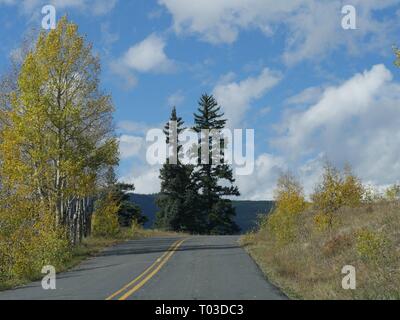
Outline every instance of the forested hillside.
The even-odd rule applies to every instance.
[[[273,206],[274,201],[232,201],[234,207],[236,211],[235,221],[240,228],[242,233],[252,230],[256,227],[258,215],[261,214],[265,214],[270,212]],[[141,210],[143,215],[149,219],[145,224],[145,228],[151,228],[153,225],[155,220],[155,216],[159,209],[156,204],[156,200],[157,194],[145,195],[131,193],[131,201],[135,203],[139,206]]]

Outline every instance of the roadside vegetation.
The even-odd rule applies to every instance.
[[[134,186],[118,183],[113,169],[119,164],[118,143],[113,126],[113,104],[110,96],[104,93],[99,84],[100,60],[92,54],[92,46],[78,33],[78,27],[63,17],[59,22],[56,29],[40,33],[36,39],[25,41],[21,47],[21,60],[12,60],[10,71],[1,78],[0,89],[0,289],[8,288],[39,277],[43,266],[52,265],[60,272],[107,246],[123,240],[163,234],[157,231],[143,231],[142,226],[145,220],[138,207],[130,202],[128,193],[134,191]]]
[[[276,204],[271,214],[262,217],[258,229],[242,237],[242,243],[253,257],[269,279],[283,290],[289,297],[301,299],[400,299],[400,185],[395,184],[382,191],[363,185],[361,181],[352,171],[350,165],[341,170],[327,162],[320,182],[316,186],[308,201],[305,196],[300,182],[291,173],[283,174],[278,181],[275,196]],[[349,265],[354,267],[356,272],[356,290],[345,290],[342,286],[343,275],[342,268]],[[395,65],[400,67],[400,49],[394,48],[396,58]]]
[[[160,237],[183,236],[183,233],[176,233],[155,229],[144,229],[142,226],[136,225],[131,228],[122,227],[116,235],[103,237],[93,235],[83,239],[82,242],[74,246],[69,246],[66,252],[66,259],[58,264],[56,269],[58,273],[66,271],[76,266],[89,257],[94,257],[109,247],[125,241],[132,240],[155,237]],[[0,291],[17,287],[33,281],[42,279],[44,275],[41,273],[39,268],[35,268],[28,273],[27,272],[22,275],[11,277],[4,277],[0,282]]]
[[[282,175],[278,182],[275,195],[276,205],[272,213],[261,219],[259,229],[242,237],[242,243],[253,257],[270,280],[278,286],[291,298],[304,299],[400,299],[400,185],[393,185],[382,193],[363,185],[348,166],[342,171],[327,163],[320,183],[316,187],[308,202],[300,184],[290,172]],[[354,266],[356,271],[356,290],[346,290],[342,288],[342,268],[347,265]]]

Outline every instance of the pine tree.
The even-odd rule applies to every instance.
[[[181,163],[180,158],[182,146],[179,142],[179,136],[182,131],[185,130],[182,118],[178,117],[176,112],[176,108],[173,108],[169,122],[165,126],[164,131],[166,138],[166,142],[169,147],[170,153],[166,162],[160,170],[161,188],[161,192],[157,199],[157,203],[160,210],[157,214],[156,226],[164,229],[177,231],[198,232],[198,211],[197,207],[193,205],[196,201],[198,194],[196,186],[192,181],[193,165],[185,165]]]
[[[140,208],[137,204],[132,202],[130,195],[135,189],[134,185],[130,184],[118,183],[116,186],[116,193],[118,200],[120,203],[120,208],[118,214],[119,222],[122,227],[130,227],[134,223],[137,225],[143,225],[148,221],[147,217],[143,216]]]
[[[105,173],[104,178],[105,181],[102,193],[99,202],[103,199],[109,198],[118,205],[118,213],[117,213],[119,225],[122,227],[130,227],[133,223],[137,224],[142,225],[148,221],[147,217],[143,216],[140,208],[138,205],[131,201],[130,193],[132,193],[135,189],[134,184],[120,183],[118,181],[115,172],[114,167],[110,166]]]
[[[193,129],[196,133],[202,134],[199,140],[200,144],[203,148],[208,149],[208,153],[205,158],[200,147],[198,151],[198,164],[194,176],[197,186],[201,192],[201,208],[203,219],[205,223],[204,229],[209,233],[218,234],[226,234],[238,232],[239,228],[233,220],[235,215],[235,211],[230,200],[225,198],[229,196],[240,196],[238,188],[234,184],[235,180],[233,176],[232,170],[228,164],[224,163],[224,151],[226,148],[225,141],[217,137],[226,124],[226,120],[215,98],[211,95],[204,94],[199,101],[198,113],[194,115],[195,125]],[[220,158],[216,160],[215,156],[218,156],[218,149]],[[223,185],[219,184],[222,180],[226,183]],[[211,130],[215,133],[210,135]]]

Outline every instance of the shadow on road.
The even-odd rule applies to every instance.
[[[153,239],[152,238],[150,242],[148,238],[146,242],[140,240],[136,241],[137,240],[126,242],[126,243],[109,249],[98,255],[101,256],[106,256],[133,255],[155,253],[163,253],[171,250],[170,245],[175,241],[182,238],[170,238],[169,240],[161,239]],[[179,252],[184,251],[207,250],[218,250],[237,249],[241,247],[237,244],[226,244],[214,245],[206,244],[194,245],[190,245],[185,242],[182,246],[175,250],[175,251]]]

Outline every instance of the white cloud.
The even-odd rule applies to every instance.
[[[302,111],[295,111],[287,115],[279,125],[282,129],[280,134],[271,141],[279,149],[285,158],[293,163],[301,159],[308,159],[309,163],[325,155],[336,164],[340,165],[348,161],[354,166],[356,172],[366,182],[378,185],[390,184],[400,179],[400,146],[398,142],[400,137],[400,84],[393,82],[393,77],[390,71],[383,65],[375,65],[369,70],[355,75],[348,80],[337,86],[327,87],[318,101]]]
[[[123,65],[120,61],[111,61],[109,67],[110,65],[110,70],[115,74],[117,75],[123,80],[122,87],[126,89],[130,89],[136,86],[138,82],[136,75],[130,70]]]
[[[101,38],[104,45],[104,49],[108,55],[109,51],[109,50],[112,45],[119,40],[119,34],[117,33],[112,32],[110,29],[110,23],[106,22],[100,25],[101,34]]]
[[[319,87],[310,87],[295,95],[287,99],[285,102],[290,105],[299,105],[310,104],[315,103],[320,99],[323,92],[323,88]]]
[[[117,0],[95,0],[94,2],[93,0],[91,4],[90,1],[87,5],[88,7],[91,5],[91,7],[95,15],[103,15],[109,12],[116,6],[117,2]]]
[[[137,135],[136,134],[143,133],[140,131],[146,131],[149,126],[143,123],[127,122],[119,123],[119,127],[123,127],[128,131],[135,132],[136,135],[122,135],[119,140],[120,146],[120,155],[123,160],[125,160],[125,164],[131,166],[131,169],[126,170],[125,168],[121,178],[119,180],[126,183],[133,183],[135,186],[135,192],[142,194],[159,193],[161,185],[159,177],[160,165],[151,165],[146,162],[146,153],[148,144],[145,140],[145,138]]]
[[[49,4],[54,5],[58,9],[70,9],[68,8],[77,9],[84,14],[93,15],[103,15],[107,13],[113,9],[117,5],[118,0],[55,0],[0,0],[0,5],[4,4],[7,5],[18,5],[21,11],[25,14],[32,14],[35,12],[40,13],[42,6]]]
[[[253,174],[245,176],[236,176],[236,182],[240,190],[242,199],[251,200],[264,200],[273,198],[273,191],[275,188],[275,184],[279,174],[287,169],[284,159],[278,156],[266,153],[260,155],[255,161],[254,170]]]
[[[151,126],[150,125],[143,122],[138,122],[126,120],[124,121],[119,121],[117,125],[118,129],[128,133],[144,134],[149,130],[155,128]]]
[[[272,71],[267,68],[262,70],[260,75],[256,77],[250,77],[239,82],[230,82],[226,83],[227,79],[231,80],[232,78],[231,73],[228,78],[224,77],[224,81],[219,83],[214,89],[213,92],[218,102],[224,110],[226,116],[229,120],[229,125],[232,127],[239,125],[245,113],[248,109],[253,101],[262,97],[265,93],[279,82],[282,77],[280,73]]]
[[[200,34],[203,40],[213,43],[231,43],[236,40],[240,29],[245,28],[256,27],[268,29],[266,22],[270,19],[276,21],[281,17],[283,12],[293,10],[299,7],[296,1],[285,1],[282,6],[283,1],[259,0],[222,0],[218,1],[212,0],[193,1],[179,0],[159,0],[159,4],[164,5],[173,16],[173,27],[176,33],[191,33]]]
[[[113,72],[123,78],[125,87],[130,88],[134,87],[137,83],[137,78],[134,74],[138,72],[145,73],[149,72],[156,73],[167,73],[175,71],[176,67],[176,63],[168,58],[165,52],[165,48],[166,44],[163,38],[155,34],[151,34],[142,41],[132,46],[124,53],[122,57],[110,63],[110,67]]]
[[[121,182],[132,183],[135,185],[135,192],[142,194],[151,194],[160,192],[161,185],[160,184],[159,173],[160,167],[153,167],[144,166],[140,167],[136,167],[132,173],[129,176],[123,177],[120,180]]]
[[[122,135],[119,139],[119,146],[121,159],[126,159],[134,157],[139,155],[144,146],[144,139],[141,137],[134,136],[128,135]]]
[[[357,8],[358,30],[347,31],[342,29],[341,24],[343,0],[307,0],[287,1],[265,0],[205,0],[199,1],[175,0],[159,0],[159,4],[165,6],[173,18],[173,28],[177,34],[198,34],[202,40],[213,43],[232,43],[237,40],[240,30],[257,29],[271,37],[277,29],[287,31],[286,46],[283,56],[286,63],[290,64],[297,63],[305,59],[320,57],[332,50],[342,47],[355,53],[357,52],[390,46],[394,41],[394,28],[399,26],[398,18],[377,19],[374,13],[378,10],[389,8],[399,4],[399,0],[353,0],[352,4]]]
[[[178,91],[170,95],[167,99],[167,103],[169,107],[173,107],[174,106],[176,107],[180,105],[184,102],[185,97],[181,90]]]
[[[372,185],[378,189],[394,183],[400,181],[400,116],[400,83],[394,82],[391,72],[383,65],[376,65],[368,70],[357,74],[335,86],[328,86],[320,91],[312,88],[297,96],[311,98],[298,100],[306,104],[306,108],[302,110],[289,110],[285,117],[276,126],[282,128],[270,142],[277,148],[274,154],[262,154],[256,158],[254,173],[248,176],[237,176],[237,182],[243,199],[260,200],[272,198],[277,178],[280,173],[289,169],[296,174],[304,187],[306,194],[310,194],[320,180],[325,159],[329,159],[334,165],[341,167],[348,161],[365,184]],[[311,92],[317,93],[308,95]]]
[[[164,51],[166,44],[164,39],[154,34],[150,34],[147,38],[131,47],[124,55],[121,60],[121,63],[125,66],[133,70],[140,72],[168,72],[174,69],[174,62],[167,57]]]
[[[4,4],[5,5],[11,5],[15,4],[16,1],[14,0],[0,0],[0,5]]]

